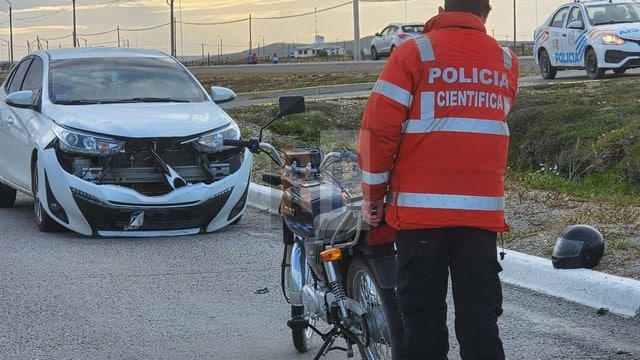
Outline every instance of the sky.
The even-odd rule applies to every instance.
[[[351,0],[91,0],[75,0],[75,25],[79,46],[121,46],[157,49],[171,53],[170,5],[172,1],[176,28],[176,55],[181,56],[215,56],[248,51],[258,52],[266,44],[282,44],[283,53],[294,44],[309,44],[314,42],[315,35],[321,35],[328,44],[354,40],[354,6]],[[0,0],[0,61],[7,61],[10,56],[10,32],[13,33],[13,57],[15,61],[38,48],[73,47],[74,0]],[[514,1],[516,9],[515,33],[517,41],[531,41],[534,28],[548,16],[555,8],[568,0],[491,0],[492,11],[486,24],[487,33],[502,41],[514,41]],[[390,22],[425,21],[436,13],[443,0],[414,0],[382,1],[360,0],[358,7],[359,30],[361,38],[372,35]]]

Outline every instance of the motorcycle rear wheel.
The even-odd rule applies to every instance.
[[[362,305],[367,311],[367,322],[371,339],[367,347],[358,346],[363,359],[372,360],[396,360],[403,359],[402,343],[403,333],[402,317],[397,300],[395,289],[384,289],[380,287],[366,261],[361,258],[354,258],[349,267],[347,282],[347,292],[349,297]]]

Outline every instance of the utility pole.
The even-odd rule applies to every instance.
[[[77,33],[76,28],[77,30],[76,23],[76,9],[75,5],[76,1],[74,0],[72,0],[73,14],[73,41],[74,47],[77,47]]]
[[[353,56],[356,61],[360,60],[360,41],[359,18],[359,5],[358,0],[353,0],[354,27],[354,43]]]
[[[516,0],[513,0],[513,32],[514,30],[513,37],[513,50],[515,53],[516,49]]]
[[[13,42],[12,23],[12,4],[8,1],[10,0],[6,0],[9,5],[9,15],[10,35],[9,43],[10,53],[10,57],[9,61],[11,66],[13,65],[14,57]]]
[[[174,11],[174,0],[166,0],[167,3],[170,7],[170,17],[171,45],[171,56],[176,57],[176,37],[175,32]]]
[[[252,53],[252,18],[250,13],[249,16],[249,52]]]

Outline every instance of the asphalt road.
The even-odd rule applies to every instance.
[[[292,345],[286,322],[290,309],[281,296],[279,273],[281,250],[278,218],[250,208],[239,224],[215,233],[169,238],[124,239],[90,238],[67,232],[45,234],[38,231],[34,223],[31,199],[19,194],[15,208],[0,210],[0,359],[276,359],[280,360],[313,359],[314,353],[298,354]],[[553,359],[640,359],[640,318],[622,318],[611,314],[597,315],[596,310],[510,286],[505,286],[505,314],[499,319],[507,358],[524,360]],[[452,359],[457,359],[457,344],[452,334]],[[334,352],[327,359],[345,359],[344,353]],[[268,292],[262,294],[257,291],[267,288]]]

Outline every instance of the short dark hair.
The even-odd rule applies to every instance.
[[[444,0],[444,8],[445,12],[469,12],[474,14],[480,17],[488,15],[491,9],[491,7],[488,0]]]

